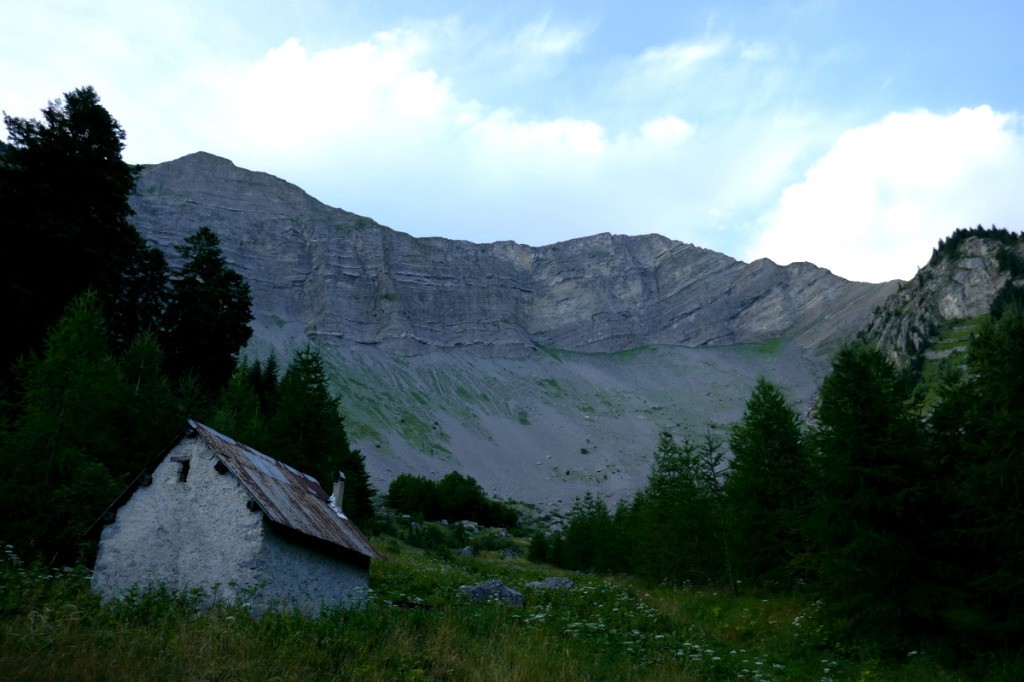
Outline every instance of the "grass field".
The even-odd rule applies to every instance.
[[[423,551],[387,535],[374,539],[391,560],[373,563],[370,604],[361,612],[326,612],[317,618],[275,612],[256,619],[234,604],[199,611],[195,595],[150,594],[101,605],[88,589],[88,573],[83,569],[49,572],[25,566],[9,550],[0,573],[0,678],[7,680],[561,680],[902,680],[1017,679],[1010,667],[994,663],[952,673],[929,651],[908,651],[889,658],[832,639],[816,603],[803,596],[732,595],[709,589],[641,585],[630,579],[567,573],[519,559],[509,561],[487,551],[476,557],[455,558],[442,551]],[[495,577],[526,594],[526,607],[470,604],[458,586]],[[529,590],[525,583],[553,575],[568,575],[576,584],[570,590]]]

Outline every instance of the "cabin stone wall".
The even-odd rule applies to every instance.
[[[92,581],[93,590],[105,597],[115,597],[136,586],[145,589],[161,585],[180,590],[203,589],[211,598],[234,600],[240,588],[255,584],[258,577],[252,565],[262,543],[263,527],[262,514],[247,509],[248,494],[238,480],[229,474],[216,471],[216,455],[199,437],[184,438],[154,470],[151,485],[140,486],[118,511],[114,522],[103,529]],[[181,481],[184,463],[175,460],[188,460],[187,476]]]
[[[217,456],[199,436],[182,439],[153,471],[151,485],[139,486],[129,500],[118,510],[114,521],[103,528],[91,588],[105,599],[116,598],[134,587],[144,590],[163,585],[176,590],[202,589],[208,600],[240,601],[258,612],[270,607],[296,608],[314,615],[324,606],[359,607],[365,603],[369,560],[358,557],[350,563],[294,540],[275,530],[260,510],[250,509],[250,494],[232,473],[217,471]],[[187,459],[187,476],[181,473]]]
[[[261,549],[253,565],[261,580],[261,586],[255,597],[260,603],[272,605],[279,604],[296,608],[310,615],[317,615],[324,607],[363,608],[367,597],[369,558],[355,557],[353,562],[347,562],[285,537],[272,527],[268,526]]]

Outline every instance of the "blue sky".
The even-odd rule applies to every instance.
[[[321,200],[412,234],[484,242],[509,240],[538,245],[599,233],[661,234],[746,260],[811,261],[849,279],[872,281],[912,277],[938,240],[959,227],[993,224],[1020,232],[1024,224],[1024,2],[1012,0],[970,3],[801,0],[750,2],[519,2],[503,9],[490,2],[339,2],[38,0],[5,8],[0,34],[0,105],[7,114],[30,117],[65,91],[90,83],[127,132],[126,160],[154,164],[202,149],[293,182]]]

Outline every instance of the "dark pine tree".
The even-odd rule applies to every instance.
[[[174,271],[161,341],[165,349],[167,368],[170,375],[179,378],[191,374],[209,395],[215,395],[228,383],[235,368],[235,356],[251,337],[252,305],[250,288],[241,275],[229,268],[221,250],[218,237],[207,227],[202,227],[177,248],[184,263]]]
[[[112,352],[116,354],[124,353],[140,334],[157,334],[161,330],[169,296],[169,273],[166,259],[160,250],[145,243],[141,236],[135,233],[131,240],[126,260],[122,267],[120,275],[112,286],[101,292]]]
[[[106,305],[119,298],[114,294],[126,287],[119,279],[138,252],[139,236],[129,221],[132,211],[127,201],[135,186],[137,170],[122,160],[124,131],[101,104],[93,87],[83,87],[68,93],[42,110],[43,121],[4,116],[9,142],[0,165],[0,230],[9,246],[0,251],[2,298],[9,307],[9,316],[16,321],[0,337],[0,372],[7,373],[17,357],[31,350],[40,350],[47,329],[57,321],[72,298],[92,288]]]
[[[261,366],[258,360],[251,364],[243,362],[238,365],[228,384],[218,397],[208,421],[209,425],[221,432],[263,451],[267,435],[266,422],[271,415],[261,405],[257,388],[257,381],[261,373]]]
[[[612,519],[606,503],[588,491],[583,498],[576,499],[569,513],[569,523],[563,535],[563,552],[561,556],[561,566],[575,570],[591,570],[604,573],[611,570],[608,541],[612,532]]]
[[[1024,306],[1010,301],[1001,311],[1000,318],[986,321],[969,346],[965,379],[948,390],[933,419],[937,449],[945,453],[950,485],[947,490],[952,518],[945,528],[946,556],[955,568],[954,599],[950,600],[944,618],[954,635],[984,649],[999,648],[1019,652],[1024,645],[1024,456]]]
[[[120,484],[107,465],[123,461],[121,430],[125,404],[131,399],[108,347],[101,311],[95,294],[88,293],[70,303],[67,313],[48,334],[42,356],[33,355],[19,363],[17,371],[23,391],[20,413],[0,448],[0,466],[5,473],[0,479],[0,535],[26,553],[41,556],[48,562],[69,563],[76,559],[81,535],[120,491]]]
[[[118,413],[118,450],[106,463],[111,472],[119,482],[125,483],[140,472],[156,452],[174,437],[182,422],[189,416],[178,408],[171,383],[163,373],[163,354],[153,332],[143,332],[135,337],[134,341],[117,360],[126,398]]]
[[[276,354],[272,352],[265,362],[254,361],[248,368],[249,381],[253,388],[259,403],[260,410],[263,415],[270,415],[275,411],[278,403],[277,395],[278,391],[280,369]]]
[[[405,473],[398,475],[390,484],[387,493],[387,505],[396,511],[425,519],[439,520],[443,517],[439,515],[440,503],[437,483],[424,477],[411,474]]]
[[[877,349],[863,345],[846,345],[832,359],[832,368],[822,385],[817,416],[815,475],[816,493],[806,526],[814,543],[816,576],[827,606],[840,615],[853,632],[894,643],[917,628],[916,615],[929,590],[930,561],[921,547],[929,526],[928,473],[923,450],[923,432],[909,382]]]
[[[724,453],[720,443],[708,432],[702,440],[695,441],[688,435],[678,442],[669,432],[662,432],[647,485],[634,499],[629,516],[634,524],[635,553],[645,558],[636,567],[637,574],[650,580],[700,583],[723,582],[730,577],[721,480]]]
[[[807,546],[802,533],[802,513],[811,495],[810,469],[799,415],[790,405],[779,387],[761,376],[747,401],[744,416],[732,429],[729,441],[733,456],[725,486],[733,536],[733,553],[738,575],[744,579],[767,580],[776,582],[790,580],[799,573],[799,565],[806,558]]]
[[[285,372],[279,384],[277,409],[269,419],[267,443],[264,452],[318,479],[325,488],[330,491],[336,471],[342,471],[346,478],[343,508],[346,514],[358,522],[371,518],[373,514],[372,501],[373,491],[367,474],[363,455],[350,447],[338,399],[330,393],[320,353],[310,346],[297,352]]]

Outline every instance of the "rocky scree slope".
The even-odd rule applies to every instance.
[[[284,359],[310,340],[321,347],[342,400],[351,437],[366,455],[369,474],[380,489],[402,471],[436,477],[455,469],[475,477],[491,494],[562,507],[589,489],[613,501],[643,485],[659,429],[696,429],[737,419],[757,375],[763,374],[788,387],[798,403],[810,399],[833,348],[853,335],[898,284],[852,283],[810,264],[742,263],[722,254],[654,235],[630,237],[605,234],[537,248],[509,242],[480,244],[436,238],[415,238],[343,210],[327,207],[293,185],[269,175],[241,169],[224,159],[200,153],[143,169],[132,204],[140,232],[175,261],[173,246],[204,224],[219,236],[226,258],[251,284],[254,302],[254,336],[248,352],[262,356],[273,349]]]

